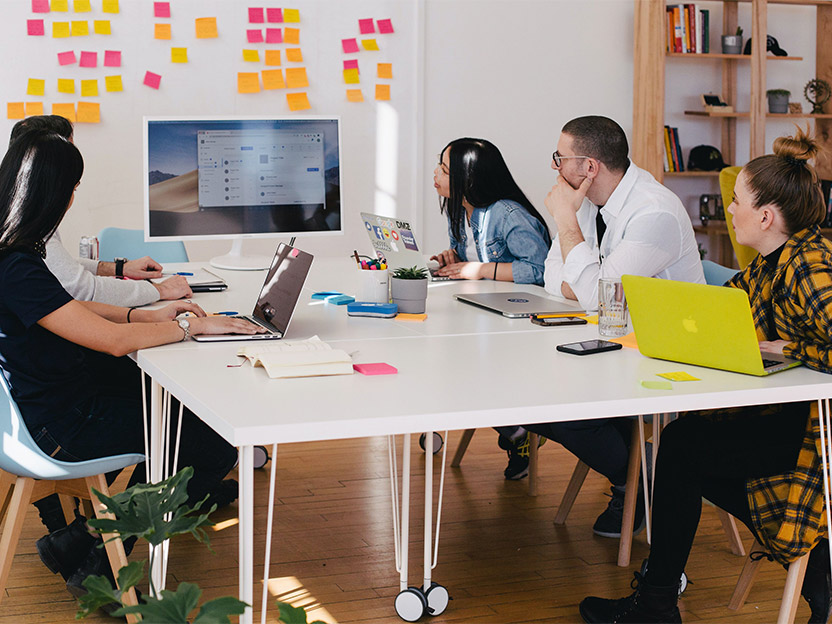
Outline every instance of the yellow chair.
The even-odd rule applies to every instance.
[[[742,168],[738,166],[733,166],[722,169],[719,174],[719,182],[724,208],[727,229],[740,269],[744,269],[756,256],[758,252],[750,247],[739,244],[736,239],[732,224],[732,217],[728,210],[728,206],[732,203],[733,190],[736,182],[737,177]]]

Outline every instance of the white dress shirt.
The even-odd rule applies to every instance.
[[[598,279],[603,278],[619,278],[624,274],[630,274],[699,283],[705,283],[700,256],[689,216],[677,196],[655,180],[651,174],[631,163],[623,177],[601,210],[601,214],[607,227],[599,251],[595,221],[598,208],[586,198],[577,214],[578,222],[585,240],[571,249],[564,263],[558,235],[554,240],[545,263],[545,289],[552,294],[562,296],[561,286],[564,281],[571,287],[581,305],[587,309],[598,309]]]

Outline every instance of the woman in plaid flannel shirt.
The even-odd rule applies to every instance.
[[[678,589],[699,521],[703,496],[747,524],[775,560],[785,565],[810,551],[809,565],[802,591],[812,610],[811,622],[827,622],[832,604],[821,470],[818,413],[814,403],[796,403],[689,413],[669,425],[663,433],[657,461],[654,495],[652,544],[646,575],[635,574],[639,586],[631,596],[617,600],[588,597],[579,606],[585,622],[682,622],[677,605]],[[817,144],[799,129],[794,137],[781,137],[774,142],[774,154],[755,158],[744,167],[737,180],[730,210],[738,242],[756,249],[760,254],[726,285],[747,291],[762,352],[780,352],[820,371],[832,373],[832,244],[821,236],[818,226],[827,216],[818,179],[808,160],[817,154]]]

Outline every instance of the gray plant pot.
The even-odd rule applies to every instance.
[[[391,295],[393,303],[398,304],[398,311],[402,313],[419,314],[424,313],[426,304],[428,280],[424,279],[410,280],[391,277],[390,281],[391,285]]]
[[[785,94],[767,94],[769,113],[788,113],[789,99],[789,95]]]
[[[722,43],[722,54],[742,54],[743,40],[743,35],[722,35],[721,39]]]

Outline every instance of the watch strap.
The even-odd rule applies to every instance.
[[[124,276],[123,272],[124,266],[128,259],[125,258],[114,258],[115,266],[115,276],[118,278],[123,278]]]

